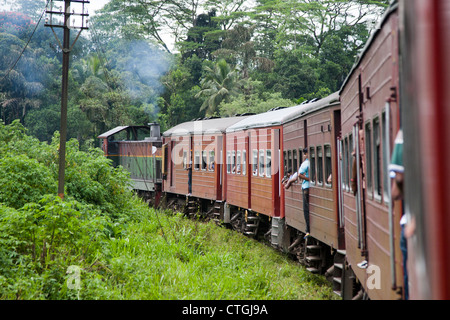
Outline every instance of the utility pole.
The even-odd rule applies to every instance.
[[[91,2],[87,0],[50,0],[46,10],[47,15],[45,26],[50,27],[63,53],[62,66],[62,85],[61,108],[60,142],[59,155],[58,195],[63,200],[64,198],[65,157],[66,153],[67,127],[68,84],[69,63],[70,53],[72,49],[79,37],[82,31],[88,29],[88,11],[85,5]],[[78,34],[73,43],[70,44],[70,29],[75,29],[79,30]],[[63,28],[63,43],[62,45],[54,29],[55,28]],[[64,6],[58,6],[61,3],[62,1]],[[71,24],[71,17],[73,19]]]

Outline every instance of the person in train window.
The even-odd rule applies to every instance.
[[[292,177],[292,170],[289,169],[286,174],[283,178],[281,182],[285,187],[286,185],[291,177]]]
[[[398,200],[401,201],[403,200],[403,183],[404,177],[403,154],[403,133],[401,129],[400,129],[396,136],[395,143],[390,165],[389,166],[389,173],[392,180],[392,186],[391,193],[392,201]],[[404,285],[404,295],[406,301],[409,297],[408,290],[407,256],[407,238],[405,235],[405,227],[407,223],[407,218],[403,211],[401,221],[400,219],[401,231],[400,246],[403,256]]]
[[[292,183],[298,180],[299,178],[303,180],[302,183],[303,205],[303,209],[306,226],[306,232],[305,239],[310,236],[309,200],[309,190],[310,186],[309,171],[310,164],[309,159],[308,150],[306,147],[303,151],[303,158],[304,160],[299,169],[289,180],[285,185],[285,189],[289,189]]]

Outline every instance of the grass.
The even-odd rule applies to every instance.
[[[244,300],[323,300],[336,299],[329,284],[324,277],[311,274],[298,264],[283,254],[267,246],[228,229],[218,227],[213,223],[205,223],[186,219],[179,214],[175,215],[168,212],[158,212],[148,209],[138,221],[129,223],[126,233],[120,238],[111,240],[105,249],[101,260],[108,262],[94,266],[95,273],[85,272],[81,277],[82,287],[78,295],[83,298],[83,290],[90,293],[84,298],[113,299],[215,300],[219,299]]]

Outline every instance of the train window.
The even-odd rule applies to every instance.
[[[187,169],[187,151],[184,151],[183,154],[183,169]]]
[[[351,180],[353,177],[353,157],[354,145],[353,136],[354,135],[350,134],[348,139],[348,170],[347,185],[349,188],[350,193],[351,191]]]
[[[286,175],[288,171],[287,158],[287,151],[285,151],[283,152],[284,166],[284,172]]]
[[[371,127],[370,123],[367,123],[365,127],[365,138],[366,146],[365,150],[366,156],[365,154],[366,171],[365,175],[366,179],[367,189],[369,194],[372,193],[373,186],[372,181],[372,144]]]
[[[259,174],[262,178],[264,175],[265,164],[264,161],[264,150],[260,150],[259,153]]]
[[[231,173],[231,152],[229,151],[227,151],[227,173]]]
[[[209,171],[215,171],[215,152],[214,150],[210,150],[209,153]]]
[[[298,152],[299,156],[299,161],[300,159],[299,163],[299,167],[295,170],[298,171],[300,167],[303,162],[303,148],[300,148]]]
[[[297,171],[299,169],[298,165],[297,150],[294,149],[293,152],[293,172]]]
[[[241,174],[241,151],[237,151],[236,160],[236,174]]]
[[[271,150],[266,150],[266,175],[267,177],[271,177],[271,165],[272,167],[271,160]]]
[[[316,180],[316,162],[315,149],[314,147],[310,147],[310,156],[309,154],[310,160],[310,174],[309,179],[310,177],[310,182],[314,184]]]
[[[207,151],[202,151],[202,170],[206,170],[207,168]]]
[[[386,112],[382,112],[382,130],[381,134],[382,138],[382,152],[383,164],[382,162],[383,168],[382,167],[383,177],[383,194],[384,202],[389,204],[388,185],[388,173],[387,175],[388,169],[388,164],[389,160],[387,158],[387,154],[385,151],[388,144],[386,132],[387,127],[386,129],[387,124],[386,119]]]
[[[327,186],[331,186],[332,184],[332,158],[331,153],[332,155],[331,147],[330,145],[326,145],[324,146],[325,154],[325,176],[326,180],[325,182]]]
[[[243,162],[242,169],[242,175],[246,175],[247,166],[246,151],[247,150],[243,150],[242,153],[242,164]]]
[[[292,151],[290,150],[288,150],[287,165],[287,170],[293,172],[292,163]]]
[[[234,174],[236,173],[236,152],[233,150],[231,153],[231,173]]]
[[[375,197],[380,200],[381,198],[381,148],[380,131],[380,127],[379,118],[375,118],[373,122],[373,151],[374,179],[374,185]]]
[[[194,168],[195,170],[199,170],[200,168],[200,153],[199,151],[195,151],[194,156],[195,154],[194,159]]]
[[[258,150],[253,150],[252,166],[253,176],[257,176],[258,174]]]
[[[323,184],[323,150],[321,146],[318,146],[317,149],[317,181],[319,184]]]
[[[343,153],[344,159],[344,175],[343,180],[344,186],[347,191],[349,190],[349,151],[348,140],[347,136],[344,140],[344,155]]]

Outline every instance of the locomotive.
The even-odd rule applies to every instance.
[[[333,282],[333,291],[344,299],[401,299],[406,297],[405,284],[409,285],[409,299],[450,299],[450,278],[445,268],[450,257],[450,236],[446,229],[450,220],[445,213],[446,197],[444,182],[450,175],[450,168],[445,156],[449,149],[450,130],[445,124],[450,115],[448,103],[450,64],[450,0],[408,0],[391,2],[376,31],[372,34],[339,91],[325,98],[289,108],[281,108],[255,115],[247,114],[226,118],[204,118],[180,124],[160,134],[158,125],[118,127],[99,136],[106,156],[129,171],[135,184],[134,188],[158,205],[163,201],[168,205],[184,209],[187,215],[200,214],[254,238],[265,239],[274,247],[294,256],[312,272],[323,274]],[[391,195],[391,181],[388,170],[396,134],[401,128],[405,134],[405,184],[403,201],[393,201]],[[306,234],[301,185],[296,183],[286,190],[281,181],[298,170],[306,149],[310,163],[310,234]],[[404,276],[404,262],[400,248],[400,218],[406,215],[413,231],[408,240],[407,280]]]

